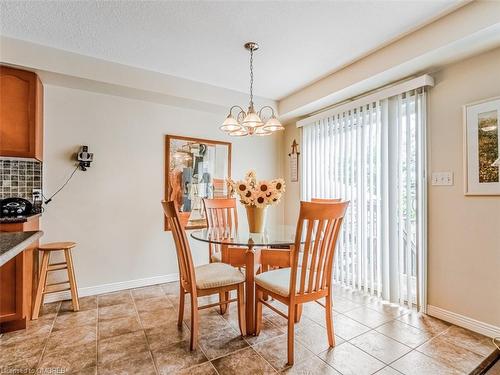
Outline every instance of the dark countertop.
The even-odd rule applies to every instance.
[[[0,218],[0,224],[20,223],[23,223],[33,219],[41,216],[41,212],[36,214],[32,214],[27,216],[7,217],[9,216],[1,217]]]
[[[26,232],[0,232],[0,267],[20,253],[35,241],[43,235],[43,231],[28,231]]]

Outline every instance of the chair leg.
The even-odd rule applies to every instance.
[[[257,337],[260,333],[262,320],[262,307],[261,298],[262,300],[264,294],[263,293],[260,289],[256,289],[255,304],[255,334]]]
[[[325,297],[326,301],[325,307],[326,313],[326,324],[328,340],[329,346],[332,347],[335,345],[335,339],[333,323],[332,316],[332,298],[330,293]]]
[[[72,299],[73,311],[79,311],[79,303],[77,285],[76,279],[74,271],[71,249],[65,249],[64,252],[65,257],[67,265],[67,268],[69,280]]]
[[[41,306],[43,302],[43,292],[45,288],[47,276],[47,272],[49,261],[50,255],[48,251],[44,251],[42,256],[41,269],[34,303],[32,316],[32,320],[38,319]]]
[[[294,305],[289,305],[288,310],[288,324],[287,341],[288,339],[287,348],[288,348],[287,353],[288,360],[287,365],[291,366],[294,362],[294,334],[295,314],[295,310],[296,310]]]
[[[193,293],[190,293],[191,297],[191,330],[190,345],[190,349],[191,351],[195,350],[197,345],[198,331],[198,309],[197,298],[193,296]]]
[[[229,300],[229,292],[220,292],[219,295],[219,302],[221,303]],[[228,304],[227,303],[225,304],[221,304],[220,307],[220,314],[222,315],[226,313]]]
[[[303,304],[298,304],[296,305],[295,306],[295,323],[299,323],[300,321],[303,309]]]
[[[243,283],[239,285],[238,284],[237,295],[238,319],[238,320],[240,331],[242,336],[246,336],[245,312],[244,291],[244,285]]]
[[[185,292],[183,287],[181,285],[180,287],[179,302],[178,321],[178,326],[181,327],[183,322],[184,313],[185,301]]]
[[[262,264],[261,269],[262,267],[262,272],[264,272],[271,271],[271,267],[268,267],[270,266],[266,264]],[[269,295],[267,293],[263,293],[262,296],[262,300],[267,301],[269,301]]]

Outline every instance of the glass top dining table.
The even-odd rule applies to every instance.
[[[210,228],[199,230],[195,230],[190,234],[193,239],[209,243],[232,246],[263,247],[282,247],[294,245],[296,227],[288,225],[279,225],[271,228],[267,228],[263,233],[253,233],[249,232],[248,228]]]
[[[199,230],[195,230],[191,232],[191,237],[196,240],[212,244],[220,245],[228,251],[227,257],[222,256],[222,261],[237,267],[241,266],[245,267],[245,312],[246,330],[247,334],[251,335],[255,333],[255,276],[258,270],[265,264],[272,266],[289,267],[291,250],[294,246],[295,234],[296,229],[295,226],[280,225],[272,227],[268,227],[263,233],[250,233],[247,226],[243,226],[237,229],[221,228],[210,228]]]

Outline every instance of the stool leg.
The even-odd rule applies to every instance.
[[[45,288],[47,277],[47,269],[48,269],[50,253],[46,251],[43,252],[41,269],[34,304],[32,316],[32,320],[38,319],[40,310],[44,295],[43,293]]]
[[[71,249],[67,249],[65,250],[64,250],[67,266],[69,268],[67,268],[69,280],[71,292],[73,308],[74,311],[79,311],[79,305],[77,287],[76,279],[75,277],[72,257],[71,253]]]

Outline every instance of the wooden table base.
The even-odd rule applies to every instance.
[[[260,272],[264,272],[274,267],[290,267],[290,257],[291,253],[290,249],[277,249],[257,248],[253,246],[246,248],[242,248],[228,247],[223,245],[221,250],[222,254],[222,262],[229,264],[235,267],[245,266],[245,274],[246,278],[245,285],[245,305],[246,331],[248,335],[255,335],[255,275]],[[300,319],[300,311],[297,318]]]

